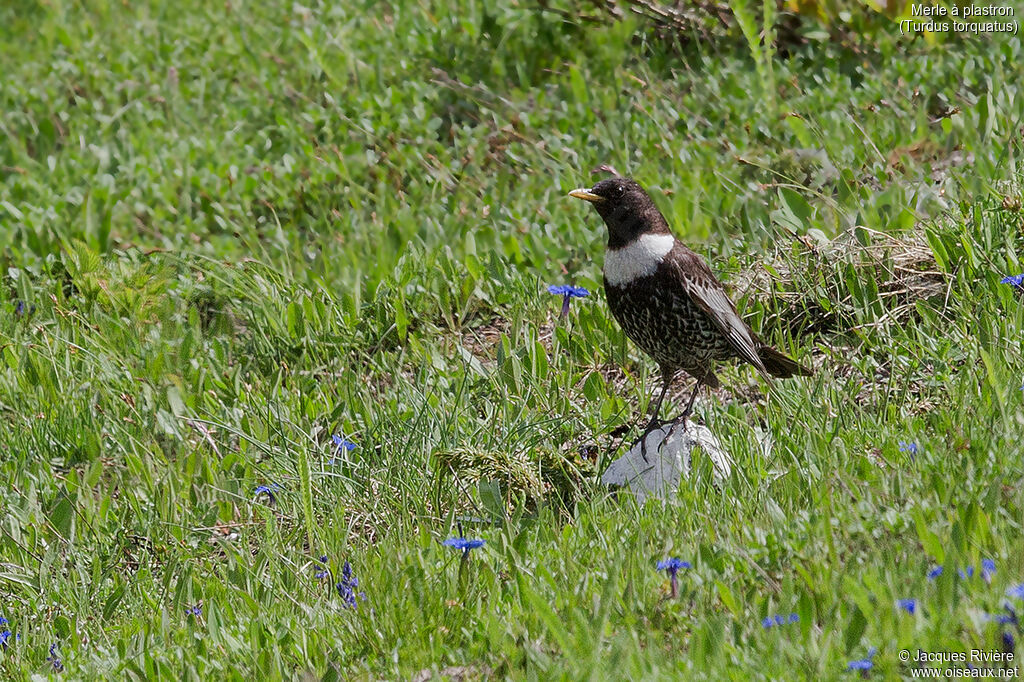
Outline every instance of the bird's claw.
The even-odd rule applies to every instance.
[[[647,450],[646,445],[648,436],[654,431],[659,429],[667,423],[670,423],[656,418],[652,418],[645,428],[640,438],[641,448],[641,455],[645,462],[649,462],[647,455]]]
[[[653,419],[649,422],[641,436],[640,440],[641,444],[641,455],[645,462],[648,462],[646,445],[648,436],[654,431],[660,429],[666,425],[670,426],[665,436],[665,440],[673,433],[678,426],[682,425],[684,433],[691,410],[683,413],[673,420],[665,420]]]

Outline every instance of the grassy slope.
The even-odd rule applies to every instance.
[[[817,42],[775,63],[775,106],[741,42],[725,39],[676,53],[642,40],[638,23],[577,26],[510,2],[488,9],[465,3],[457,17],[424,2],[378,7],[188,2],[119,3],[96,0],[0,9],[0,219],[6,277],[0,296],[0,378],[2,505],[0,612],[22,638],[0,658],[4,677],[47,671],[47,647],[57,641],[72,676],[257,677],[275,675],[408,676],[428,666],[475,665],[514,677],[579,677],[609,669],[637,678],[835,676],[874,644],[877,670],[897,672],[897,649],[993,646],[1000,635],[979,613],[997,611],[1005,586],[1021,580],[1022,304],[999,278],[1021,270],[1020,154],[1021,43],[1000,37],[953,41],[940,50],[881,31],[855,49]],[[729,278],[771,250],[802,264],[810,255],[786,236],[789,225],[833,235],[853,225],[897,233],[926,229],[949,277],[948,295],[896,323],[875,325],[886,309],[835,268],[821,275],[859,301],[842,325],[813,335],[766,328],[765,335],[822,367],[813,380],[784,382],[769,402],[707,401],[699,409],[739,461],[725,490],[715,491],[704,463],[674,506],[638,508],[588,486],[571,516],[547,506],[535,518],[470,531],[488,539],[462,571],[456,553],[439,545],[457,514],[477,508],[472,486],[438,473],[450,452],[509,453],[595,476],[576,446],[608,443],[611,429],[639,420],[653,381],[648,363],[623,341],[598,295],[576,303],[569,325],[551,331],[557,307],[542,285],[569,280],[597,291],[603,225],[564,194],[606,161],[649,184],[676,229]],[[367,596],[356,611],[345,609],[310,561],[323,552],[336,574],[349,559]],[[984,556],[1000,566],[993,582],[925,579],[932,564],[975,565]],[[694,561],[675,602],[653,564],[667,555]],[[330,434],[342,432],[359,443],[345,466],[329,466]],[[764,631],[762,616],[798,612],[800,624]],[[930,173],[958,154],[971,159],[934,182]],[[282,485],[273,508],[252,490],[273,481]],[[916,617],[894,609],[895,598],[922,598]],[[767,458],[756,447],[757,427],[774,434]],[[799,148],[822,148],[829,162],[801,160]],[[28,319],[10,313],[17,299],[37,307]],[[755,379],[734,369],[727,384],[741,389]],[[898,450],[900,440],[920,443],[916,459]],[[202,618],[184,615],[201,601]]]

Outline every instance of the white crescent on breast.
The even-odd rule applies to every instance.
[[[603,269],[604,277],[611,286],[622,286],[640,278],[654,274],[658,266],[674,246],[675,238],[670,234],[645,234],[623,247],[606,251]]]

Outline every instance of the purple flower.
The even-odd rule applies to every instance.
[[[341,580],[336,584],[336,588],[342,600],[343,607],[357,609],[358,607],[358,599],[366,600],[365,592],[357,592],[356,589],[359,585],[359,579],[353,576],[350,563],[346,561],[343,566]]]
[[[562,318],[567,317],[569,310],[570,302],[572,298],[589,296],[589,291],[582,287],[578,287],[571,285],[548,285],[548,292],[554,295],[559,295],[563,296],[563,301],[560,316]]]
[[[189,615],[198,618],[202,616],[202,604],[196,604],[194,607],[188,608],[185,611],[186,615]]]
[[[338,453],[342,453],[351,451],[357,447],[355,443],[350,441],[339,435],[333,435],[332,440],[337,448]]]
[[[773,617],[765,617],[761,622],[762,626],[766,629],[777,626],[799,622],[799,616],[795,613],[791,613],[787,616],[789,617],[778,614]]]
[[[44,660],[50,662],[55,672],[62,672],[64,668],[62,661],[58,655],[58,645],[55,643],[50,645],[49,650],[49,656]]]
[[[996,571],[996,567],[994,561],[990,559],[983,559],[981,563],[981,576],[987,583],[991,583],[992,576]]]
[[[975,571],[973,566],[967,566],[966,571],[963,569],[958,569],[958,575],[963,579],[965,579],[973,577]]]
[[[872,660],[871,660],[877,651],[876,647],[872,647],[865,658],[849,661],[847,671],[865,671],[870,670],[873,666]]]
[[[589,291],[582,287],[578,287],[571,285],[549,285],[548,290],[550,294],[572,297],[585,297],[589,296]]]
[[[315,574],[315,578],[321,579],[330,577],[330,570],[328,564],[328,556],[324,555],[317,560],[319,570]]]
[[[899,441],[899,451],[903,452],[907,452],[912,455],[916,455],[919,451],[919,445],[915,442]]]
[[[1020,274],[1016,275],[1008,276],[1000,280],[1001,283],[1006,284],[1010,284],[1015,287],[1020,288],[1024,288],[1024,274]]]
[[[452,537],[443,541],[443,545],[463,551],[463,559],[467,558],[471,550],[481,547],[486,543],[483,539],[467,539],[464,537]]]
[[[274,504],[276,500],[275,492],[281,489],[281,486],[275,483],[257,486],[254,491],[255,495],[257,498],[262,494],[266,495],[270,504]]]
[[[692,568],[692,564],[690,562],[682,560],[678,558],[672,558],[660,561],[656,564],[656,570],[667,570],[671,576],[675,576],[680,569],[688,569]]]
[[[0,625],[3,629],[0,633],[0,647],[7,648],[11,639],[15,637],[9,628],[7,627],[9,623],[8,619],[0,616]]]
[[[910,614],[914,614],[916,610],[917,606],[917,600],[912,598],[907,598],[905,599],[899,599],[897,602],[897,606],[905,611]]]
[[[1024,600],[1024,583],[1021,583],[1014,586],[1007,588],[1006,593],[1007,596],[1018,600]]]
[[[668,572],[670,576],[671,592],[671,597],[674,598],[678,595],[678,583],[677,574],[680,569],[689,569],[693,567],[690,562],[682,560],[678,558],[671,558],[665,560],[659,561],[656,566],[656,570],[660,571],[664,570]]]
[[[928,579],[933,580],[942,575],[943,571],[943,566],[940,565],[933,568],[929,571],[927,575]]]
[[[339,435],[333,435],[332,440],[336,448],[336,456],[329,459],[327,464],[332,466],[334,465],[344,463],[342,456],[356,448],[357,444]]]
[[[999,624],[1006,625],[1015,625],[1018,621],[1016,614],[1012,610],[1008,610],[1009,612],[1005,614],[991,614],[987,613],[983,615],[985,621],[993,621]]]

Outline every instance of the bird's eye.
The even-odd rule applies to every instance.
[[[621,185],[620,184],[617,188],[618,195],[619,194],[624,194],[625,190],[625,186]]]

